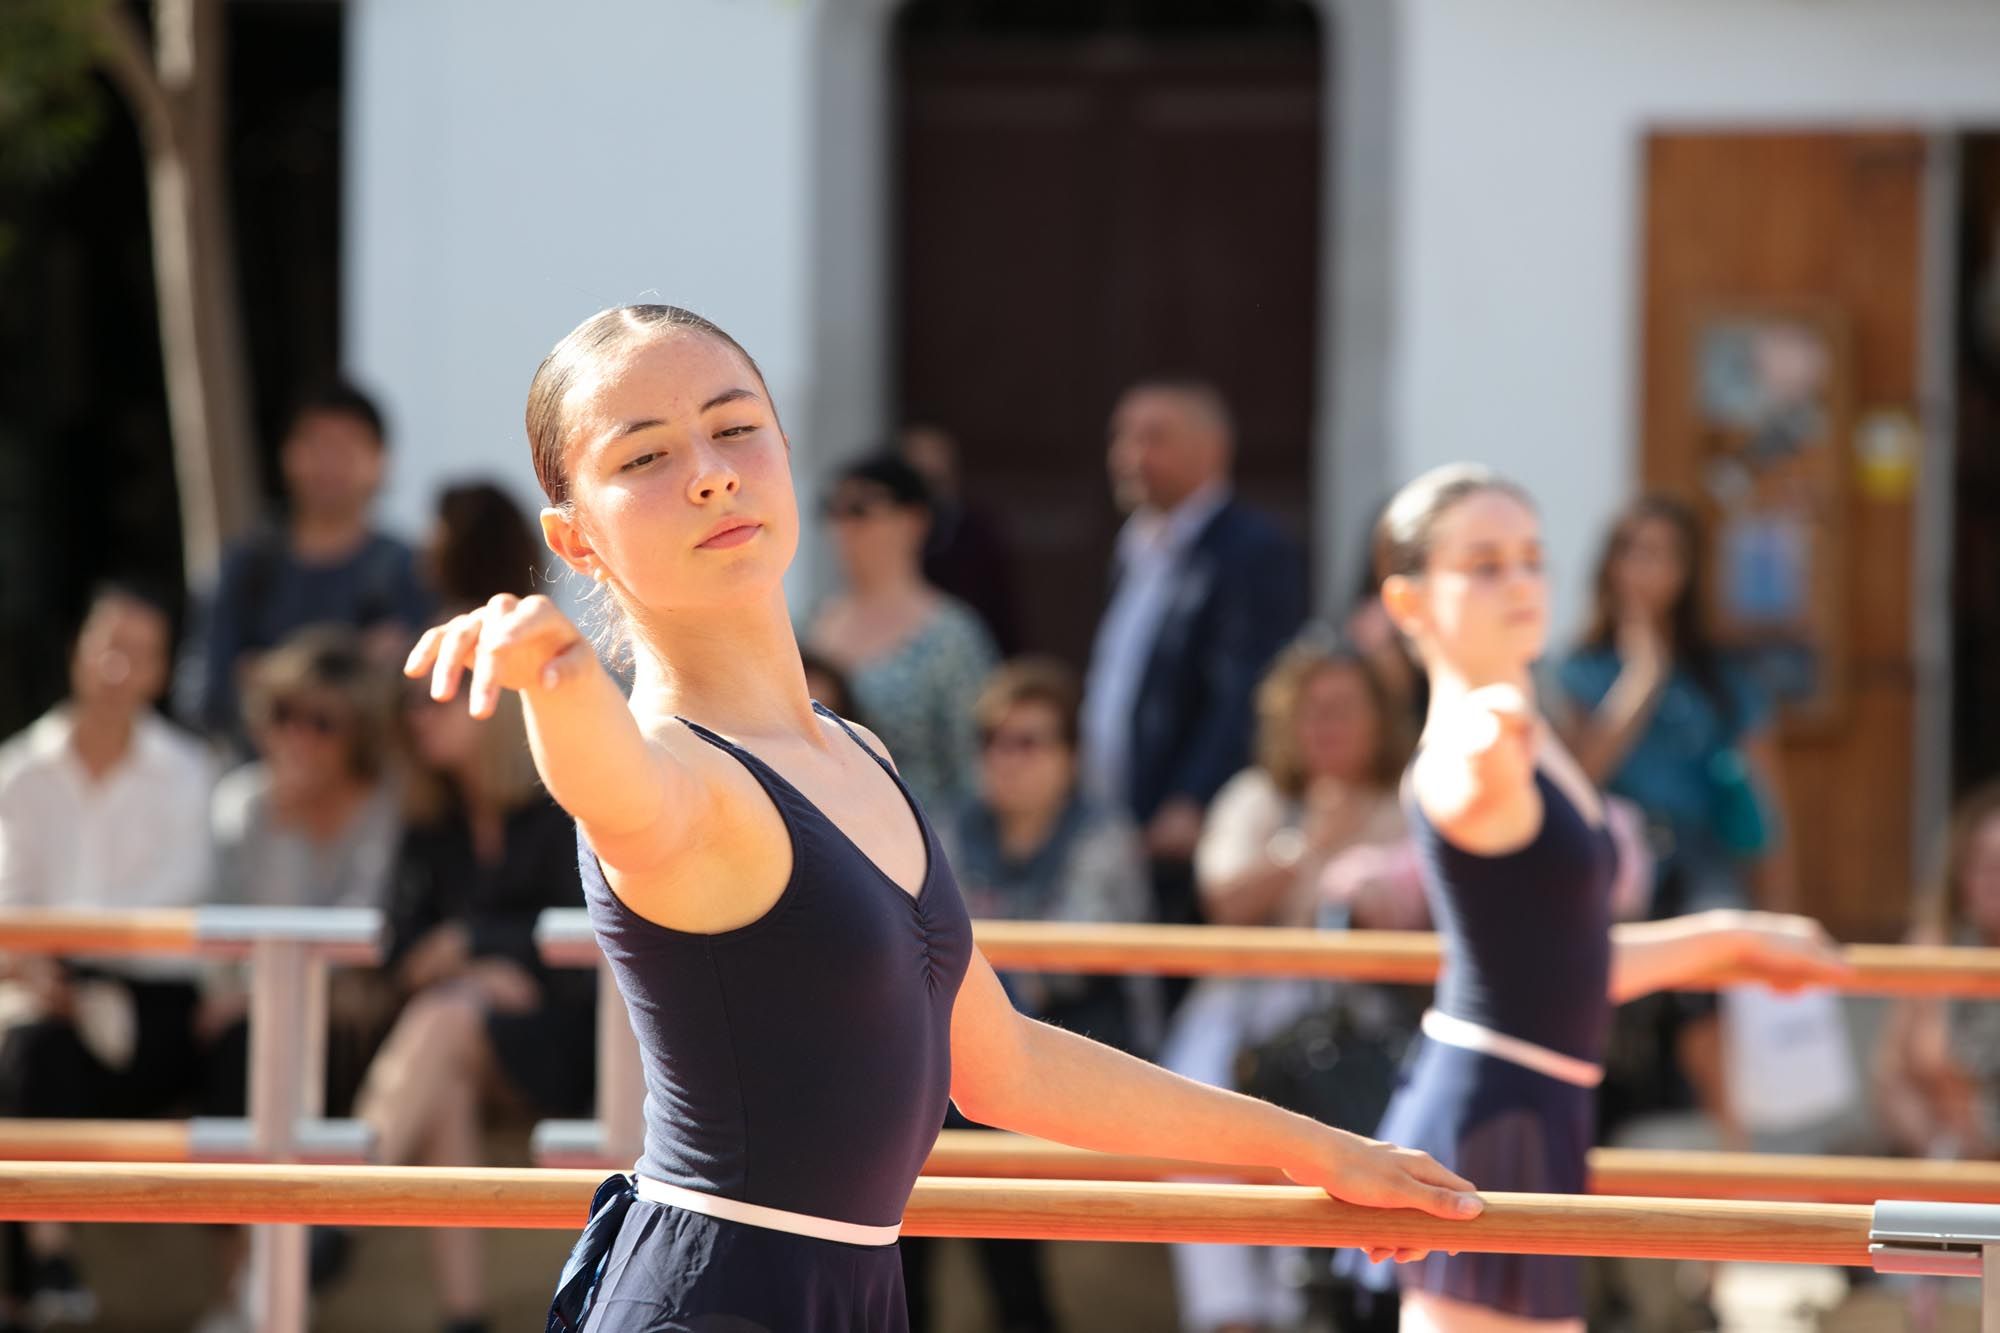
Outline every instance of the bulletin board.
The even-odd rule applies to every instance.
[[[1699,472],[1707,515],[1709,602],[1720,646],[1755,674],[1777,703],[1787,728],[1815,730],[1833,725],[1842,714],[1847,676],[1845,624],[1847,475],[1845,442],[1851,430],[1846,329],[1837,312],[1807,306],[1715,305],[1697,316],[1691,331]]]

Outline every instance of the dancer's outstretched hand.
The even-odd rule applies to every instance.
[[[1463,1221],[1477,1216],[1483,1208],[1472,1183],[1451,1172],[1425,1153],[1332,1129],[1319,1139],[1319,1151],[1308,1161],[1287,1166],[1285,1173],[1300,1184],[1318,1187],[1335,1199],[1367,1207],[1415,1209],[1440,1218]],[[1371,1262],[1389,1258],[1401,1262],[1423,1258],[1429,1250],[1385,1246],[1365,1248]]]
[[[463,670],[472,669],[467,705],[474,717],[490,717],[502,690],[554,689],[576,674],[601,668],[580,630],[544,595],[522,598],[499,593],[485,605],[425,631],[405,662],[404,675],[413,678],[432,672],[431,697],[444,702],[454,697]]]
[[[1729,912],[1724,918],[1724,928],[1731,932],[1737,960],[1764,984],[1782,992],[1814,986],[1838,983],[1852,971],[1838,946],[1819,921],[1804,916],[1757,912]]]

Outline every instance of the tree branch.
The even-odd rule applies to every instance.
[[[156,149],[172,141],[173,124],[172,104],[152,64],[145,35],[120,0],[110,0],[99,10],[97,25],[107,76],[123,95],[138,122],[149,149]]]

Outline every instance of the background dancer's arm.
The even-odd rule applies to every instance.
[[[698,778],[640,730],[619,688],[576,626],[545,596],[518,599],[502,594],[481,608],[425,632],[404,667],[410,677],[431,673],[433,698],[453,699],[468,668],[467,704],[475,717],[490,717],[503,688],[520,692],[533,756],[549,793],[582,824],[593,846],[606,861],[627,869],[670,853],[673,832],[688,825],[686,813],[704,793]]]
[[[1609,993],[1616,1003],[1707,978],[1720,970],[1748,969],[1773,988],[1788,989],[1837,981],[1848,970],[1834,944],[1819,923],[1804,917],[1723,909],[1658,921],[1625,923],[1612,927],[1613,961]]]
[[[982,1123],[1089,1149],[1224,1164],[1271,1166],[1347,1202],[1370,1206],[1415,1208],[1444,1218],[1465,1218],[1478,1212],[1471,1185],[1425,1155],[1340,1131],[1250,1097],[1195,1082],[1081,1036],[1028,1019],[1013,1009],[990,966],[976,953],[956,1002],[952,1027],[953,1097],[964,1114]]]

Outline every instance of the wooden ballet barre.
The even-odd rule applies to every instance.
[[[981,919],[974,923],[976,942],[996,969],[1101,974],[1255,976],[1421,984],[1435,981],[1441,956],[1436,935],[1428,932],[1328,931],[1300,928],[1028,922]],[[1920,995],[2000,998],[2000,949],[1849,944],[1842,951],[1853,972],[1837,989],[1849,994]],[[590,966],[602,960],[583,909],[549,909],[542,914],[535,934],[543,960],[553,966]],[[1756,979],[1747,973],[1719,970],[1684,989],[1705,990]]]
[[[1436,979],[1440,953],[1436,935],[1422,932],[1326,931],[1296,928],[1191,926],[983,921],[975,923],[975,940],[996,969],[1116,974],[1305,977],[1389,983],[1428,983]],[[2000,950],[1889,945],[1848,945],[1841,950],[1852,971],[1835,989],[1848,994],[2000,997]],[[1678,989],[1707,990],[1757,980],[1748,970],[1719,969]]]
[[[1595,1194],[1831,1203],[1871,1203],[1880,1198],[1913,1196],[1935,1201],[2000,1204],[2000,1163],[1884,1158],[1598,1148],[1590,1152],[1590,1188]],[[968,1129],[942,1132],[923,1170],[929,1175],[987,1178],[1122,1181],[1223,1180],[1254,1184],[1288,1183],[1282,1173],[1268,1168],[1222,1166],[1161,1158],[1098,1153],[1015,1134]]]
[[[1225,1242],[1316,1246],[1391,1245],[1475,1251],[1867,1265],[1871,1209],[1859,1206],[1509,1194],[1488,1195],[1485,1215],[1469,1222],[1445,1221],[1410,1211],[1363,1209],[1333,1201],[1314,1188],[1252,1185],[1060,1181],[993,1181],[929,1176],[918,1182],[903,1221],[910,1235],[1159,1242]],[[499,1227],[573,1230],[580,1227],[600,1172],[502,1169],[71,1163],[0,1163],[0,1218],[19,1220]]]
[[[1884,1158],[1598,1148],[1589,1156],[1593,1194],[1832,1203],[1870,1203],[1878,1199],[1906,1194],[1943,1202],[2000,1203],[2000,1163]],[[1164,1158],[1099,1153],[1010,1133],[948,1129],[941,1134],[923,1170],[927,1176],[1020,1180],[1147,1181],[1208,1180],[1274,1185],[1291,1183],[1275,1169],[1196,1163]],[[0,1160],[130,1162],[254,1162],[249,1122],[238,1120],[147,1121],[0,1119]],[[369,1131],[357,1121],[306,1121],[296,1133],[297,1154],[308,1162],[363,1162],[369,1150]]]
[[[0,952],[74,956],[154,955],[248,961],[250,1007],[248,1077],[250,1142],[245,1156],[274,1163],[312,1154],[312,1144],[300,1140],[301,1125],[314,1123],[322,1108],[328,971],[332,965],[377,963],[383,951],[385,922],[379,910],[217,905],[113,912],[19,907],[0,909]],[[258,1293],[257,1323],[265,1329],[304,1328],[307,1299],[307,1249],[303,1230],[261,1228],[252,1239],[251,1289]]]
[[[380,959],[385,928],[381,912],[367,908],[297,908],[221,905],[188,908],[109,911],[16,907],[0,908],[0,952],[67,955],[199,957],[209,959],[248,958],[260,944],[295,945],[330,963],[373,963]]]
[[[1884,1198],[1912,1198],[1955,1203],[2000,1204],[2000,1162],[1599,1148],[1589,1155],[1592,1193],[1642,1196],[1805,1201],[1831,1203],[1865,1203]]]
[[[128,1162],[252,1162],[261,1160],[255,1146],[255,1126],[242,1118],[199,1118],[188,1120],[116,1120],[0,1118],[0,1160]],[[305,1119],[298,1124],[290,1143],[291,1155],[305,1162],[366,1162],[374,1140],[371,1129],[362,1121]]]
[[[196,909],[145,909],[113,913],[90,911],[10,907],[0,910],[0,951],[54,955],[71,954],[192,956],[195,952]]]

